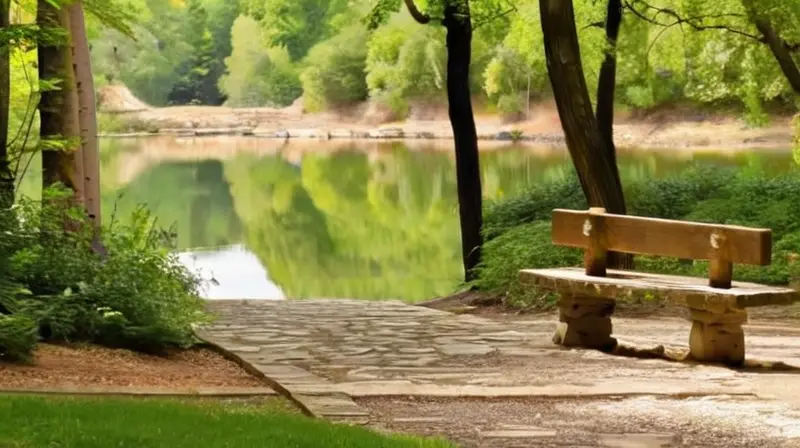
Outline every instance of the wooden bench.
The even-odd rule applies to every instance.
[[[616,301],[634,298],[660,297],[671,303],[688,307],[692,326],[689,339],[691,357],[696,360],[741,365],[745,358],[745,345],[742,325],[747,322],[747,307],[790,304],[800,299],[796,291],[787,287],[776,287],[732,281],[733,263],[768,265],[771,261],[771,230],[607,214],[603,209],[592,208],[588,211],[554,210],[552,222],[552,242],[557,245],[585,249],[585,268],[567,268],[523,270],[520,275],[522,282],[560,293],[559,308],[560,315],[554,342],[563,346],[584,347],[612,351],[618,343],[612,336],[611,316],[614,312]],[[709,279],[641,273],[606,269],[607,251],[644,255],[656,255],[709,262]]]

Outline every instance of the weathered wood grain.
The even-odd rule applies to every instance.
[[[607,251],[646,255],[655,255],[698,260],[723,260],[730,263],[740,263],[758,265],[768,265],[771,261],[772,243],[771,230],[733,226],[669,220],[610,214],[604,214],[602,221],[602,241]],[[552,242],[557,245],[587,249],[591,249],[596,240],[592,233],[592,223],[597,218],[588,211],[564,210],[558,209],[553,211],[552,222]]]

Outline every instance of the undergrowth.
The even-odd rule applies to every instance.
[[[697,166],[684,172],[663,178],[626,182],[625,191],[629,214],[643,216],[767,228],[773,231],[773,247],[772,264],[764,267],[735,265],[734,276],[736,280],[773,285],[785,285],[800,278],[800,263],[796,262],[800,253],[800,173],[794,172],[771,178],[764,174],[711,167]],[[505,294],[510,305],[523,307],[548,308],[554,304],[554,296],[520,285],[518,278],[519,269],[578,266],[582,265],[582,251],[552,245],[550,215],[554,208],[583,209],[587,207],[576,176],[559,182],[535,186],[519,196],[489,204],[485,211],[485,247],[475,286],[481,290]],[[636,256],[636,271],[699,276],[707,276],[708,263],[700,261],[689,263],[671,258]]]
[[[143,208],[136,210],[125,225],[115,218],[102,230],[95,230],[79,208],[69,205],[71,192],[52,188],[43,194],[43,202],[22,198],[12,209],[3,211],[0,221],[0,359],[23,360],[28,358],[38,341],[65,342],[89,342],[158,354],[172,347],[185,347],[195,343],[191,325],[208,320],[198,293],[199,279],[185,268],[169,250],[171,243],[155,225],[149,213]]]

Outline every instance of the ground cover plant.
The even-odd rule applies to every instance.
[[[777,176],[769,176],[763,173],[698,165],[688,170],[659,179],[646,179],[627,181],[625,190],[630,214],[641,216],[768,228],[773,230],[773,256],[771,265],[765,267],[735,266],[734,279],[773,285],[786,285],[800,277],[800,265],[797,261],[800,253],[800,173],[792,172]],[[481,290],[508,294],[511,301],[525,306],[548,307],[553,304],[554,297],[524,288],[518,283],[517,274],[520,269],[577,266],[582,264],[582,251],[552,245],[550,238],[550,213],[553,208],[583,209],[587,207],[576,178],[570,177],[560,181],[535,186],[522,195],[490,204],[485,209],[485,256],[476,285]],[[708,268],[706,262],[687,263],[676,259],[643,256],[636,258],[636,270],[658,273],[705,276]]]

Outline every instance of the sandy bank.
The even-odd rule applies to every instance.
[[[363,105],[335,113],[307,114],[298,106],[281,109],[259,108],[242,109],[225,107],[189,106],[154,108],[135,101],[126,89],[118,87],[118,91],[102,92],[101,109],[115,123],[114,128],[122,131],[101,133],[107,137],[136,137],[153,135],[202,136],[227,135],[241,135],[275,139],[377,139],[449,140],[453,135],[444,107],[424,114],[412,114],[412,119],[403,122],[383,123],[366,113]],[[619,147],[744,149],[753,148],[788,148],[793,141],[789,117],[774,117],[767,127],[751,128],[740,117],[705,114],[689,111],[660,112],[644,118],[634,118],[618,112],[615,138]],[[563,146],[565,142],[557,112],[552,103],[541,103],[532,108],[530,116],[526,121],[507,123],[495,115],[477,114],[476,119],[479,138],[483,141],[521,141],[534,145]]]

